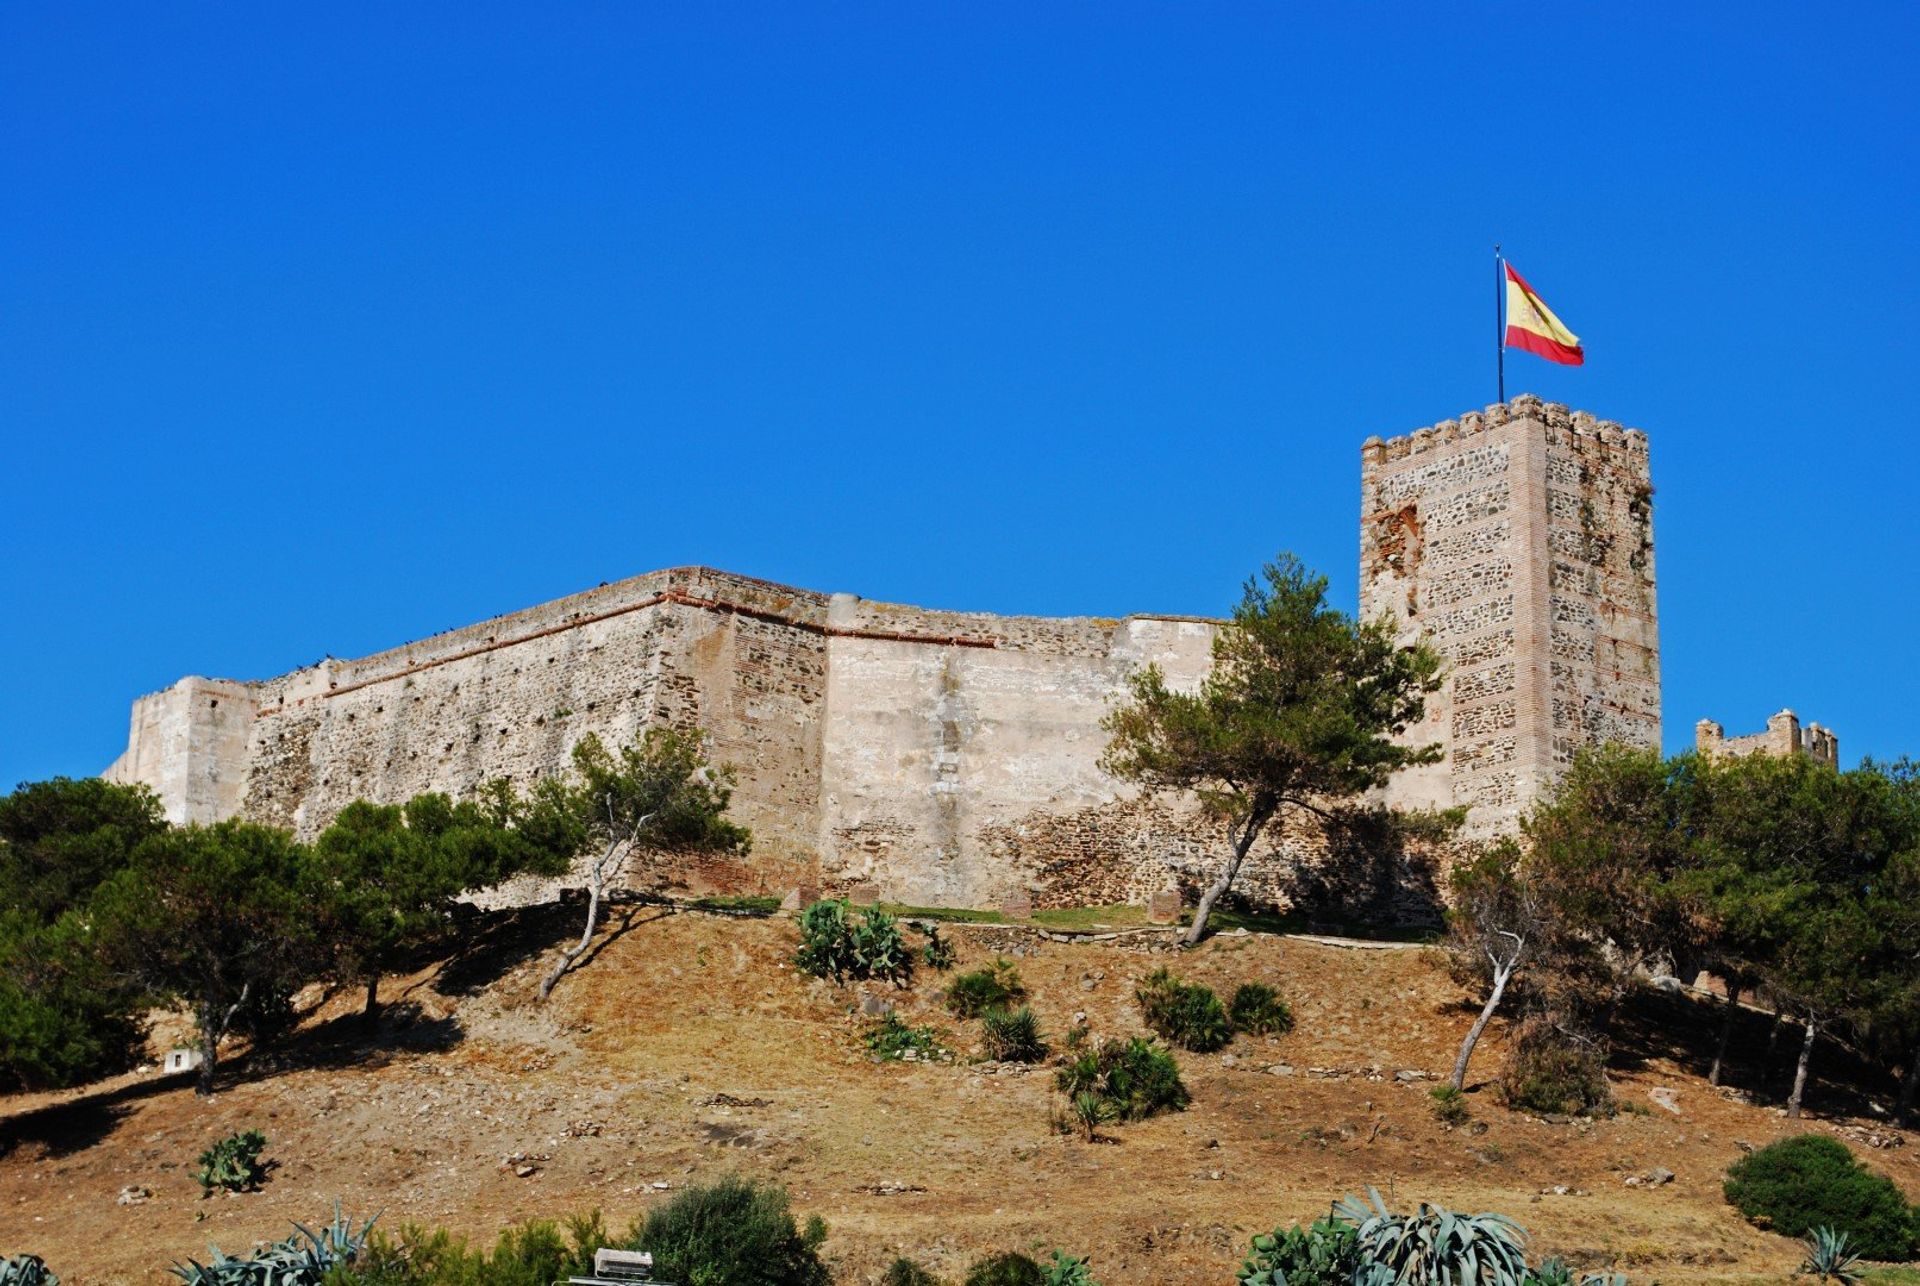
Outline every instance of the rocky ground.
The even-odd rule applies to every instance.
[[[1472,1014],[1435,951],[1358,948],[1259,935],[1223,936],[1174,962],[1180,973],[1226,991],[1242,980],[1268,981],[1295,1004],[1297,1031],[1179,1060],[1195,1101],[1187,1112],[1109,1129],[1098,1144],[1054,1132],[1052,1070],[971,1062],[977,1030],[945,1015],[932,973],[907,988],[835,986],[795,972],[791,922],[624,908],[588,963],[543,1006],[532,998],[542,959],[567,929],[550,915],[490,916],[461,955],[387,984],[392,1004],[371,1039],[345,997],[319,1005],[290,1051],[238,1065],[211,1102],[149,1072],[73,1092],[0,1099],[0,1252],[37,1251],[70,1283],[156,1281],[168,1263],[215,1243],[234,1253],[332,1211],[381,1212],[382,1226],[442,1225],[485,1240],[511,1222],[600,1208],[617,1229],[684,1184],[726,1172],[775,1178],[831,1227],[826,1249],[840,1281],[869,1281],[898,1253],[916,1256],[953,1278],[983,1251],[1058,1246],[1091,1256],[1104,1282],[1228,1283],[1250,1236],[1276,1224],[1315,1217],[1340,1195],[1374,1185],[1392,1202],[1507,1211],[1530,1229],[1537,1254],[1561,1253],[1578,1265],[1614,1264],[1640,1281],[1784,1280],[1799,1262],[1798,1245],[1747,1226],[1720,1196],[1721,1177],[1741,1151],[1804,1128],[1840,1132],[1874,1164],[1919,1193],[1914,1154],[1863,1098],[1820,1086],[1815,1117],[1797,1125],[1747,1100],[1766,1025],[1753,1015],[1734,1090],[1713,1090],[1698,1075],[1710,1015],[1699,1000],[1650,995],[1615,1061],[1622,1114],[1608,1120],[1542,1120],[1506,1111],[1485,1085],[1470,1095],[1472,1122],[1454,1129],[1437,1122],[1428,1096]],[[1159,936],[1065,943],[1008,927],[952,928],[963,969],[1004,953],[1015,960],[1052,1035],[1081,1022],[1097,1035],[1138,1033],[1134,980],[1172,957]],[[251,1126],[266,1132],[275,1169],[261,1192],[203,1200],[191,1175],[195,1155],[215,1137]],[[953,1061],[875,1064],[861,1046],[862,1010],[885,1004],[940,1029]],[[1492,1076],[1502,1055],[1497,1023],[1477,1062],[1475,1081]]]

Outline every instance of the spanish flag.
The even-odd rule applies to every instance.
[[[1557,363],[1571,365],[1583,365],[1584,355],[1578,339],[1547,306],[1510,264],[1502,260],[1505,273],[1506,322],[1505,346],[1527,351]]]

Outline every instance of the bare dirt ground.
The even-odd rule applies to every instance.
[[[1109,1129],[1096,1145],[1051,1130],[1052,1071],[971,1063],[977,1028],[951,1020],[939,1003],[940,976],[923,970],[910,988],[835,986],[795,972],[791,922],[624,908],[589,963],[541,1006],[531,999],[545,951],[568,931],[552,912],[489,918],[460,957],[387,984],[392,1005],[371,1043],[346,998],[320,1006],[289,1052],[237,1065],[210,1102],[182,1083],[135,1075],[74,1092],[0,1099],[0,1253],[37,1252],[71,1283],[157,1281],[166,1265],[215,1243],[233,1253],[330,1213],[337,1197],[351,1214],[382,1210],[382,1225],[438,1224],[486,1241],[508,1223],[600,1208],[618,1229],[686,1183],[728,1172],[778,1179],[800,1211],[829,1221],[827,1252],[840,1281],[869,1281],[897,1254],[915,1255],[952,1279],[987,1250],[1058,1247],[1090,1255],[1105,1282],[1227,1283],[1253,1233],[1325,1213],[1331,1200],[1373,1184],[1398,1205],[1429,1198],[1457,1209],[1506,1211],[1530,1230],[1535,1254],[1621,1267],[1636,1283],[1784,1280],[1800,1262],[1799,1245],[1750,1227],[1721,1199],[1721,1177],[1742,1148],[1802,1130],[1885,1129],[1860,1098],[1822,1084],[1815,1107],[1840,1114],[1795,1123],[1707,1086],[1699,1076],[1712,1015],[1700,1001],[1654,995],[1614,1060],[1617,1095],[1631,1109],[1609,1120],[1545,1122],[1504,1110],[1486,1085],[1470,1095],[1474,1123],[1452,1130],[1435,1121],[1426,1080],[1403,1081],[1401,1071],[1443,1076],[1472,1012],[1432,950],[1361,950],[1261,935],[1223,936],[1176,960],[1142,940],[1063,944],[1010,928],[951,928],[964,969],[1004,952],[1014,959],[1055,1042],[1080,1013],[1096,1036],[1140,1032],[1133,983],[1161,962],[1225,992],[1246,979],[1277,985],[1300,1018],[1295,1033],[1179,1058],[1195,1102],[1187,1112]],[[250,1126],[265,1131],[276,1166],[262,1192],[203,1200],[191,1175],[195,1156],[214,1138]],[[860,1043],[862,991],[886,995],[909,1022],[932,1022],[959,1056],[951,1064],[873,1063]],[[1914,1147],[1871,1149],[1853,1146],[1911,1192],[1920,1191]],[[1765,1018],[1752,1014],[1738,1070],[1749,1077],[1765,1043]],[[1503,1053],[1497,1023],[1476,1062],[1475,1081],[1492,1077]],[[1676,1176],[1658,1187],[1627,1184],[1659,1167]],[[1677,1115],[1651,1101],[1649,1090],[1671,1091]],[[125,1188],[152,1194],[123,1205]]]

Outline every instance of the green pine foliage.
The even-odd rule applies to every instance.
[[[1226,1008],[1210,988],[1181,981],[1163,966],[1144,979],[1135,992],[1148,1028],[1174,1045],[1196,1052],[1205,1053],[1220,1049],[1232,1039],[1234,1027]]]
[[[1241,983],[1235,990],[1228,1007],[1231,1024],[1235,1031],[1255,1035],[1282,1035],[1293,1030],[1295,1019],[1290,1007],[1272,987],[1257,982]]]
[[[1443,1085],[1433,1089],[1430,1094],[1436,1119],[1448,1126],[1458,1126],[1466,1124],[1471,1118],[1471,1112],[1462,1091],[1450,1085]]]
[[[416,1226],[403,1227],[395,1238],[376,1235],[357,1261],[328,1278],[327,1286],[545,1286],[590,1273],[595,1250],[612,1242],[598,1212],[568,1219],[564,1227],[548,1220],[536,1220],[502,1230],[492,1247],[476,1246],[443,1230],[429,1230]]]
[[[1787,1237],[1806,1237],[1822,1226],[1847,1235],[1851,1251],[1875,1260],[1908,1261],[1920,1254],[1920,1228],[1914,1209],[1891,1180],[1864,1167],[1844,1144],[1828,1136],[1807,1134],[1782,1140],[1742,1157],[1730,1167],[1724,1187],[1725,1197],[1747,1218]]]
[[[1026,999],[1027,991],[1017,971],[1010,961],[996,957],[988,966],[959,975],[950,983],[946,993],[946,1005],[957,1018],[968,1019],[978,1017],[992,1010],[1007,1008]]]

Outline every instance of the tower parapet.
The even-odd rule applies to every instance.
[[[1399,806],[1468,806],[1470,832],[1489,834],[1512,823],[1584,746],[1608,742],[1657,747],[1661,732],[1648,442],[1641,431],[1525,395],[1400,435],[1362,444],[1361,609],[1366,617],[1388,616],[1404,639],[1425,638],[1449,662],[1444,684],[1408,740],[1442,745],[1444,762],[1398,775],[1387,794]]]
[[[1786,756],[1799,754],[1837,769],[1839,765],[1838,734],[1816,722],[1801,723],[1794,710],[1784,709],[1769,717],[1765,731],[1728,738],[1723,726],[1714,720],[1702,719],[1696,725],[1696,749],[1703,754],[1736,757],[1752,755]]]

